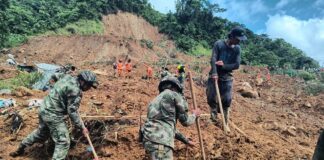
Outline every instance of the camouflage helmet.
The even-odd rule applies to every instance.
[[[84,70],[86,71],[81,71],[78,76],[80,78],[86,82],[86,83],[90,84],[93,88],[97,88],[97,87],[99,84],[96,77],[95,73],[91,72],[93,71]]]
[[[183,88],[182,87],[179,81],[176,77],[172,76],[167,76],[163,78],[160,82],[158,88],[160,93],[161,92],[164,90],[164,85],[170,84],[177,89],[179,93],[182,93]]]

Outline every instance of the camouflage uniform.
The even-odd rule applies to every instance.
[[[76,127],[82,129],[83,127],[77,110],[78,110],[81,101],[82,93],[80,88],[77,79],[69,75],[65,75],[65,76],[55,83],[54,88],[50,91],[49,95],[45,97],[44,102],[41,106],[39,110],[39,124],[38,128],[30,134],[22,141],[21,145],[26,146],[30,146],[36,142],[42,142],[46,140],[50,135],[55,143],[55,148],[52,160],[64,160],[68,153],[70,142],[69,132],[65,120],[65,116],[68,115]]]
[[[162,79],[167,76],[172,76],[172,75],[169,71],[165,70],[164,69],[161,73],[161,79]]]
[[[188,115],[188,104],[182,96],[183,95],[165,88],[149,105],[148,110],[147,119],[143,126],[143,140],[145,150],[149,153],[152,159],[157,159],[162,160],[169,159],[173,159],[174,138],[178,139],[185,143],[188,143],[188,140],[180,133],[176,129],[177,118],[183,126],[188,126],[194,123],[196,116],[194,115]]]

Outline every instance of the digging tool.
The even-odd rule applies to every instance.
[[[203,142],[201,134],[200,125],[199,117],[197,117],[196,120],[196,124],[198,132],[200,145],[201,151],[202,157],[203,155],[203,160],[206,160],[206,156],[205,154]],[[196,98],[194,92],[194,88],[191,72],[189,71],[188,73],[190,81],[190,85],[191,93],[192,96],[194,109],[198,108],[197,107],[197,105]]]
[[[93,146],[92,142],[88,133],[86,134],[85,135],[90,146],[95,159],[95,160],[99,160],[99,159],[96,152],[94,147]],[[82,124],[83,128],[85,128],[85,125],[79,113],[78,112],[80,119],[80,120]]]
[[[226,135],[228,131],[226,127],[228,127],[225,121],[224,111],[223,108],[221,99],[220,94],[219,88],[218,86],[218,82],[216,79],[215,83],[215,87],[217,96],[218,104],[220,108],[221,115],[223,124],[223,129],[225,133]]]
[[[239,128],[232,122],[229,120],[228,121],[228,122],[231,126],[232,124],[232,127],[238,131],[240,133],[247,138],[250,139],[250,137],[249,137]]]
[[[140,142],[143,142],[143,138],[142,127],[142,114],[141,116],[142,112],[142,107],[140,104],[140,110],[139,125],[139,133],[138,131],[139,135],[138,141]]]

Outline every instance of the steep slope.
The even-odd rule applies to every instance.
[[[298,80],[282,76],[273,76],[271,84],[266,84],[259,86],[255,85],[255,80],[257,68],[244,67],[239,71],[235,72],[235,78],[233,94],[232,121],[250,137],[248,139],[232,129],[231,134],[225,135],[221,129],[213,125],[209,120],[204,84],[199,83],[198,79],[205,80],[208,72],[208,58],[196,58],[177,53],[177,59],[169,57],[175,50],[172,43],[162,35],[157,33],[157,29],[150,25],[142,19],[128,13],[119,13],[115,15],[110,15],[104,18],[104,23],[106,24],[105,35],[99,36],[68,36],[36,37],[25,44],[12,50],[20,61],[24,55],[31,61],[63,64],[72,63],[83,69],[100,70],[102,74],[97,74],[101,84],[98,89],[85,92],[80,111],[89,129],[96,148],[101,159],[145,159],[144,149],[137,141],[140,114],[146,115],[146,109],[148,104],[158,93],[157,89],[159,78],[148,81],[140,78],[145,74],[145,67],[140,64],[144,61],[153,66],[156,72],[161,66],[158,62],[168,58],[168,67],[175,73],[175,62],[181,60],[191,67],[191,69],[203,70],[203,72],[193,72],[196,83],[196,90],[197,103],[206,115],[202,117],[201,126],[206,152],[208,159],[310,159],[321,127],[323,128],[324,112],[324,94],[314,97],[305,95],[300,88],[304,84]],[[0,97],[8,98],[13,97],[20,103],[19,108],[22,113],[25,124],[17,135],[10,134],[10,121],[3,122],[5,116],[0,116],[0,145],[0,158],[11,159],[8,154],[16,148],[20,141],[38,126],[37,110],[26,110],[25,101],[30,98],[42,98],[47,93],[38,93],[33,96],[20,97],[9,95]],[[200,155],[197,134],[195,126],[185,128],[178,124],[178,129],[197,143],[197,147],[189,148],[177,141],[174,154],[177,159],[199,159]],[[138,67],[134,68],[132,79],[114,78],[111,64],[116,57],[124,59],[127,54],[134,60]],[[25,156],[16,159],[50,159],[52,151],[49,144],[43,145],[38,144],[29,149]],[[87,142],[78,133],[74,132],[74,136],[78,143],[69,153],[69,159],[88,159],[92,155],[86,152]],[[254,99],[241,96],[238,91],[243,82],[249,82],[260,94],[259,98]],[[151,40],[155,44],[152,50],[141,44],[140,39]],[[192,109],[192,101],[187,82],[185,95]],[[110,116],[117,116],[112,120],[106,117],[98,118],[88,116]],[[123,116],[130,116],[127,118],[120,118]]]

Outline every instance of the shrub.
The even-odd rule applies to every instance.
[[[319,82],[315,82],[311,83],[308,83],[306,87],[305,88],[306,93],[311,95],[315,95],[324,94],[324,84]]]
[[[152,49],[153,49],[154,44],[153,41],[144,39],[141,39],[140,42],[142,47],[146,46],[147,48]]]
[[[300,71],[299,71],[297,75],[299,77],[305,80],[305,81],[314,80],[316,78],[315,74],[310,73],[306,71],[302,71],[304,70]]]
[[[42,74],[37,72],[29,73],[25,72],[21,72],[15,77],[10,79],[2,80],[0,82],[0,89],[14,89],[20,86],[23,86],[29,88],[35,83],[42,78]]]

